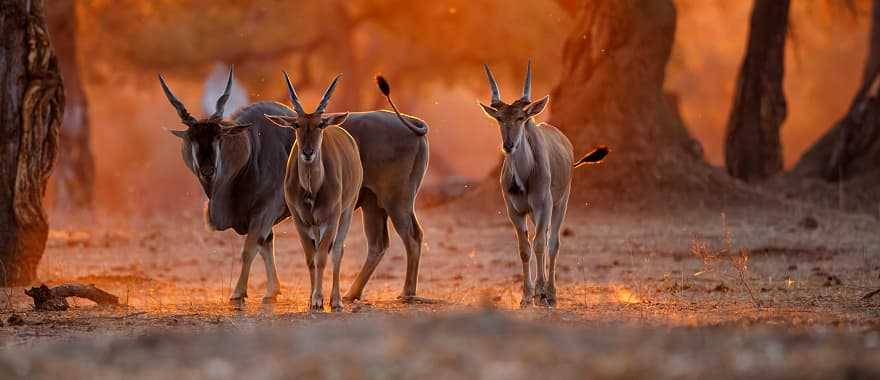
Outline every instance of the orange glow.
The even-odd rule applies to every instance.
[[[320,97],[319,79],[345,71],[345,83],[332,106],[360,111],[387,107],[372,84],[373,73],[388,74],[404,112],[418,116],[431,124],[431,166],[424,184],[437,185],[454,176],[474,181],[486,175],[498,165],[498,129],[480,112],[474,100],[486,98],[485,79],[478,63],[490,62],[507,92],[519,85],[525,57],[535,57],[538,70],[533,92],[549,94],[562,79],[562,45],[576,23],[553,0],[544,0],[507,6],[503,2],[448,0],[412,7],[395,7],[386,2],[356,1],[335,11],[319,2],[282,2],[267,0],[248,2],[198,0],[124,1],[93,0],[79,3],[77,17],[90,21],[78,24],[77,39],[81,73],[89,103],[93,150],[96,154],[95,193],[99,211],[129,216],[134,214],[200,213],[204,195],[180,158],[180,143],[164,129],[178,127],[180,122],[157,86],[155,75],[161,71],[171,78],[175,92],[197,115],[204,113],[199,105],[206,75],[215,63],[239,61],[235,75],[246,86],[253,100],[286,100],[278,75],[281,69],[295,70],[303,80],[302,97]],[[794,2],[791,11],[793,29],[787,46],[785,88],[790,111],[781,132],[786,166],[790,165],[844,113],[860,82],[870,22],[870,1],[857,0],[853,11],[837,2]],[[675,0],[677,19],[675,43],[667,69],[665,90],[678,95],[685,126],[702,144],[709,163],[723,165],[724,131],[732,102],[737,72],[742,62],[752,2],[713,0]],[[348,13],[347,20],[364,20],[349,28],[323,22],[343,10]],[[510,38],[510,26],[529,24],[528,33],[517,33],[516,44],[496,43]],[[339,43],[349,44],[354,54],[344,60],[336,58]],[[216,34],[216,25],[227,26],[221,38]],[[154,188],[175,189],[169,192],[143,191]],[[298,22],[295,27],[286,22],[294,14]]]
[[[614,291],[614,296],[616,300],[620,303],[627,304],[634,304],[643,302],[635,293],[626,288],[616,288],[612,291]]]

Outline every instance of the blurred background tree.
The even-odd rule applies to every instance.
[[[806,150],[786,178],[787,182],[798,184],[787,188],[787,193],[797,197],[819,202],[829,206],[848,211],[867,211],[880,219],[880,169],[877,165],[880,160],[880,0],[873,0],[870,13],[870,31],[864,49],[865,55],[859,83],[855,90],[848,107],[823,135]],[[854,13],[859,11],[859,2],[847,1],[837,6],[845,5]]]
[[[704,160],[700,144],[691,137],[678,113],[677,104],[663,87],[676,33],[677,13],[672,0],[637,0],[607,1],[580,1],[575,25],[563,47],[563,79],[552,93],[553,110],[550,122],[560,128],[572,141],[578,154],[585,154],[593,145],[606,144],[612,147],[612,154],[597,174],[596,169],[575,170],[575,188],[591,189],[588,193],[575,191],[572,195],[575,204],[583,204],[588,195],[594,202],[600,192],[622,200],[642,200],[655,196],[667,198],[697,190],[702,191],[717,190],[706,183],[724,183]]]
[[[783,153],[780,135],[780,129],[787,115],[787,105],[783,87],[785,47],[787,38],[790,0],[755,0],[750,18],[748,44],[737,79],[736,91],[726,130],[725,155],[727,172],[732,176],[747,182],[762,181],[779,174],[783,171]]]
[[[52,0],[48,5],[46,18],[54,49],[57,56],[65,86],[65,111],[60,130],[60,139],[64,143],[60,145],[58,163],[53,174],[53,182],[51,186],[54,194],[54,208],[63,213],[73,213],[83,215],[90,214],[94,205],[94,188],[95,166],[91,145],[88,102],[80,75],[81,69],[77,38],[78,33],[77,0]]]
[[[849,108],[842,118],[833,125],[831,129],[806,152],[797,163],[794,172],[801,175],[820,178],[830,181],[842,181],[870,174],[880,184],[880,173],[877,169],[877,164],[880,160],[880,93],[880,33],[880,0],[874,0],[871,15],[871,28],[866,50],[867,54],[862,72],[862,80]]]

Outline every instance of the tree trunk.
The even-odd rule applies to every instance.
[[[706,180],[718,177],[703,160],[701,147],[688,133],[673,106],[675,101],[663,92],[665,70],[673,45],[676,23],[676,12],[671,0],[627,0],[615,1],[594,0],[581,2],[574,29],[565,42],[563,54],[563,79],[552,94],[550,123],[561,129],[572,141],[576,156],[584,155],[593,145],[606,144],[613,151],[601,166],[576,169],[572,197],[577,200],[580,194],[607,189],[617,198],[641,199],[644,194],[659,194],[661,186],[671,193],[680,190],[707,189]],[[536,61],[536,75],[540,75],[540,61]],[[589,188],[590,192],[581,192],[577,188]]]
[[[880,159],[880,0],[875,0],[873,4],[872,23],[867,57],[863,73],[863,81],[851,104],[847,113],[819,140],[802,156],[792,172],[796,176],[821,178],[826,181],[843,181],[866,175],[880,175],[876,166]]]
[[[755,0],[751,16],[747,51],[738,75],[736,92],[727,127],[725,157],[727,170],[730,175],[748,182],[762,181],[783,171],[783,157],[779,131],[786,116],[786,102],[783,89],[784,63],[785,46],[790,0]]]
[[[94,201],[94,185],[95,167],[94,160],[90,147],[90,131],[87,100],[81,80],[76,48],[77,23],[76,0],[53,0],[47,10],[47,18],[53,46],[58,58],[65,87],[65,110],[60,132],[61,142],[58,161],[58,165],[53,174],[55,208],[64,212],[91,213]]]
[[[58,150],[58,135],[64,104],[64,95],[58,65],[50,44],[45,21],[43,0],[4,0],[0,13],[0,114],[0,183],[0,285],[14,285],[27,283],[35,278],[36,269],[43,252],[48,232],[47,218],[42,203],[47,181]]]

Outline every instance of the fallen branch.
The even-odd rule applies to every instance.
[[[65,284],[56,287],[50,288],[45,285],[25,290],[25,294],[33,298],[35,310],[48,311],[62,311],[67,310],[69,306],[66,300],[67,297],[76,297],[88,299],[100,305],[118,305],[118,297],[98,288],[93,285],[73,284]]]
[[[880,294],[880,289],[878,289],[865,294],[862,298],[862,300],[866,300],[869,299],[878,294]]]

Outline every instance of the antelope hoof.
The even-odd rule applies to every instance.
[[[347,294],[342,298],[344,302],[350,303],[362,300],[362,296],[360,295]]]
[[[263,303],[274,303],[277,301],[277,297],[281,294],[280,290],[274,289],[268,289],[265,294],[263,298]]]
[[[236,309],[240,309],[244,308],[246,302],[246,296],[241,296],[243,297],[233,297],[229,299],[229,303],[232,307]]]
[[[557,304],[557,301],[555,287],[551,287],[549,288],[548,288],[546,293],[547,305],[548,307],[555,308]]]
[[[536,306],[547,306],[547,295],[545,291],[545,286],[542,284],[538,284],[535,288],[533,295],[533,301]]]
[[[319,312],[323,312],[324,309],[323,304],[323,297],[312,297],[310,304],[310,310],[312,311]]]
[[[527,308],[532,305],[536,296],[535,292],[534,287],[530,287],[526,285],[523,290],[523,295],[520,304],[520,308],[523,309]]]
[[[338,312],[342,312],[343,310],[343,305],[338,295],[333,295],[330,302],[331,304],[331,311],[335,313]]]
[[[230,297],[230,302],[239,300],[243,300],[248,297],[248,295],[246,291],[240,292],[238,291],[234,291],[232,295]]]
[[[537,306],[548,307],[550,306],[548,296],[545,294],[539,294],[534,296],[534,304]]]

